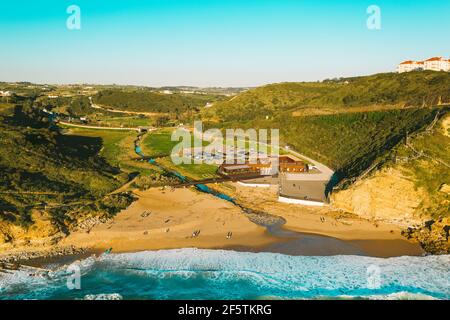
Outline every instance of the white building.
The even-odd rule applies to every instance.
[[[415,71],[423,70],[424,68],[424,62],[410,61],[405,61],[401,63],[400,63],[397,69],[398,72],[401,73]]]
[[[447,60],[442,57],[434,57],[423,61],[410,61],[412,60],[405,61],[399,64],[397,71],[400,73],[415,71],[423,70],[438,71],[443,71],[450,72],[450,60]]]
[[[434,57],[424,61],[424,64],[425,70],[440,71],[450,71],[450,60],[445,60],[444,58],[440,57]]]
[[[3,97],[9,97],[11,96],[11,92],[9,91],[0,91],[0,95]]]

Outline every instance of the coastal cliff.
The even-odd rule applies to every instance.
[[[447,115],[433,126],[415,136],[410,138],[402,145],[393,151],[393,161],[369,176],[357,181],[347,189],[334,192],[331,198],[332,206],[336,209],[346,212],[352,213],[371,220],[396,223],[404,229],[403,233],[407,238],[417,240],[428,253],[450,253],[449,233],[450,227],[450,145],[449,130],[450,116]]]

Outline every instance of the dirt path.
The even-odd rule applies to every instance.
[[[131,128],[113,127],[106,127],[96,126],[82,125],[76,124],[60,121],[59,123],[67,126],[81,128],[87,129],[106,130],[111,130],[130,131],[135,131],[139,132],[139,128]]]

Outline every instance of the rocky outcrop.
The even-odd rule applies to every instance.
[[[49,217],[45,213],[33,212],[32,217],[34,223],[30,226],[27,227],[14,224],[8,222],[0,221],[0,252],[4,249],[21,246],[41,246],[57,242],[57,239],[61,238],[60,232],[54,225]]]
[[[421,225],[416,227],[408,227],[402,234],[407,238],[419,242],[424,250],[431,253],[438,254],[450,254],[450,219],[446,219],[432,220],[427,221]]]
[[[74,246],[70,246],[66,247],[56,247],[49,249],[40,250],[36,250],[30,251],[31,250],[15,251],[4,254],[0,254],[0,270],[2,263],[10,263],[21,262],[36,259],[45,259],[49,258],[84,254],[88,252],[85,248],[78,248]]]

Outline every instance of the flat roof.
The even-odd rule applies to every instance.
[[[237,170],[246,169],[250,169],[251,167],[247,165],[230,165],[228,166],[224,166],[224,169],[227,170]]]

